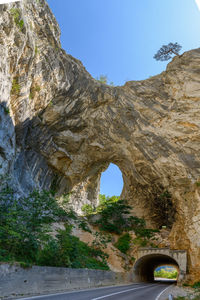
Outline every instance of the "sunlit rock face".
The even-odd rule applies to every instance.
[[[7,175],[20,193],[27,193],[34,188],[47,189],[51,188],[56,190],[58,195],[72,191],[71,200],[76,210],[80,213],[82,204],[89,203],[96,205],[99,191],[99,182],[101,173],[113,161],[122,171],[124,182],[122,196],[132,205],[134,214],[145,217],[149,225],[159,227],[164,225],[171,228],[169,242],[172,249],[188,249],[190,279],[194,280],[200,277],[200,153],[199,149],[200,141],[200,49],[193,50],[173,59],[165,72],[143,81],[131,81],[120,87],[111,87],[94,80],[79,61],[66,53],[61,47],[59,39],[60,31],[55,19],[44,0],[29,0],[0,6],[0,88],[1,92],[0,127],[0,173],[4,179]],[[167,189],[173,198],[160,201],[160,196]],[[17,8],[19,20],[24,19],[20,26],[13,16]]]

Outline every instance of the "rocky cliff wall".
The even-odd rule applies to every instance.
[[[73,191],[71,199],[76,210],[80,211],[82,205],[86,203],[97,203],[100,175],[110,162],[115,163],[122,171],[124,183],[122,197],[127,199],[138,216],[144,216],[151,226],[159,227],[164,225],[172,228],[169,240],[172,249],[184,249],[188,251],[190,279],[199,278],[200,272],[200,141],[199,127],[200,97],[200,49],[193,50],[174,58],[163,73],[143,81],[131,81],[120,87],[111,87],[94,80],[79,61],[66,53],[61,47],[59,39],[60,31],[55,19],[48,6],[44,0],[25,0],[12,4],[0,5],[0,89],[1,93],[0,124],[0,164],[1,184],[8,178],[17,193],[27,193],[34,188],[45,189],[54,188],[59,196],[64,192]],[[173,198],[161,201],[159,196],[167,189]]]

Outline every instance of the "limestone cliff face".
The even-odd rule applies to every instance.
[[[71,199],[76,210],[79,211],[83,203],[97,202],[101,172],[112,162],[119,166],[123,174],[124,184],[122,197],[127,199],[133,207],[134,212],[139,216],[144,216],[150,224],[159,227],[166,224],[172,227],[169,240],[172,249],[188,249],[190,279],[196,279],[200,274],[200,147],[200,49],[193,50],[173,59],[165,72],[144,81],[131,81],[120,87],[112,87],[102,84],[91,77],[80,62],[61,49],[59,38],[60,32],[55,19],[44,0],[27,0],[12,4],[0,5],[0,103],[0,174],[3,180],[8,176],[17,192],[26,193],[34,188],[47,189],[51,187],[56,188],[58,194],[68,191],[73,191]],[[159,195],[166,189],[172,194],[172,200],[160,201]]]

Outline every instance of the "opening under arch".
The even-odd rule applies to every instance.
[[[158,266],[154,271],[154,281],[172,281],[172,282],[177,280],[178,274],[179,273],[177,267],[176,267],[172,265],[161,265],[163,266]]]
[[[103,172],[102,171],[100,182],[100,194],[104,194],[107,196],[120,196],[122,192],[124,183],[123,180],[122,173],[118,166],[112,163],[111,162],[107,169]]]
[[[178,271],[179,273],[179,266],[177,262],[171,257],[167,255],[161,254],[151,254],[143,256],[141,258],[137,260],[134,266],[134,275],[136,280],[142,282],[153,282],[154,280],[154,271],[157,267],[161,266],[168,265],[175,267]]]

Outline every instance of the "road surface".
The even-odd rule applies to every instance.
[[[25,300],[25,299],[34,300],[102,300],[158,300],[158,295],[167,288],[171,284],[167,283],[139,283],[137,284],[131,284],[127,285],[110,287],[96,288],[84,290],[74,291],[64,293],[44,295],[40,296],[36,296],[27,298],[19,298]]]

